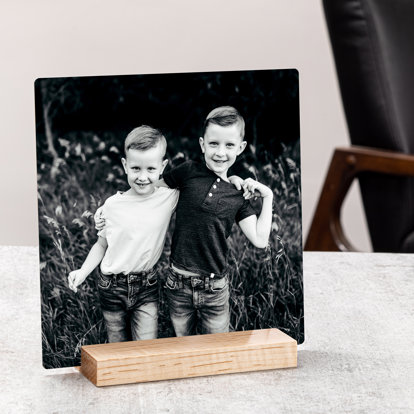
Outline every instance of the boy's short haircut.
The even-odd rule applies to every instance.
[[[221,106],[213,110],[208,114],[204,123],[203,130],[203,137],[205,134],[207,129],[210,124],[214,124],[222,126],[230,126],[234,124],[239,124],[240,130],[240,135],[243,140],[245,133],[245,122],[243,118],[240,114],[234,107],[228,106]]]
[[[167,144],[166,139],[162,133],[158,129],[145,125],[143,125],[132,130],[126,137],[124,146],[125,156],[127,155],[127,151],[131,149],[143,150],[147,150],[151,148],[155,147],[160,143],[163,147],[163,155],[165,155]]]

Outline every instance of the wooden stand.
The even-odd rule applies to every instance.
[[[160,339],[84,346],[81,352],[81,373],[97,386],[102,386],[211,375],[281,368],[297,367],[297,342],[287,335],[277,329],[260,330],[236,332],[175,338],[164,338]]]

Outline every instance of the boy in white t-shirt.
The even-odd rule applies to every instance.
[[[141,126],[130,132],[125,141],[125,157],[121,160],[131,189],[123,193],[119,192],[106,200],[103,207],[103,214],[105,218],[105,228],[98,232],[98,240],[91,249],[81,268],[70,272],[68,277],[69,287],[76,292],[77,288],[100,263],[100,273],[98,283],[98,291],[103,315],[106,324],[109,342],[117,342],[129,340],[153,339],[157,337],[158,310],[159,292],[157,275],[154,268],[162,253],[168,226],[178,200],[178,190],[154,187],[153,182],[159,179],[168,161],[164,159],[167,143],[160,131],[147,126]]]

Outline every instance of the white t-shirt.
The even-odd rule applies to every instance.
[[[140,196],[136,194],[128,194],[119,192],[106,200],[103,207],[103,214],[105,218],[105,228],[98,233],[99,236],[106,238],[108,246],[104,257],[101,263],[101,270],[103,274],[134,273],[150,270],[158,261],[162,253],[169,223],[178,201],[179,191],[160,187],[148,196]]]

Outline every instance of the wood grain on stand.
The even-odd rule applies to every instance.
[[[262,330],[247,331],[150,340],[83,346],[81,356],[81,373],[97,386],[143,382],[241,372],[293,367],[297,367],[297,341],[275,328]]]

